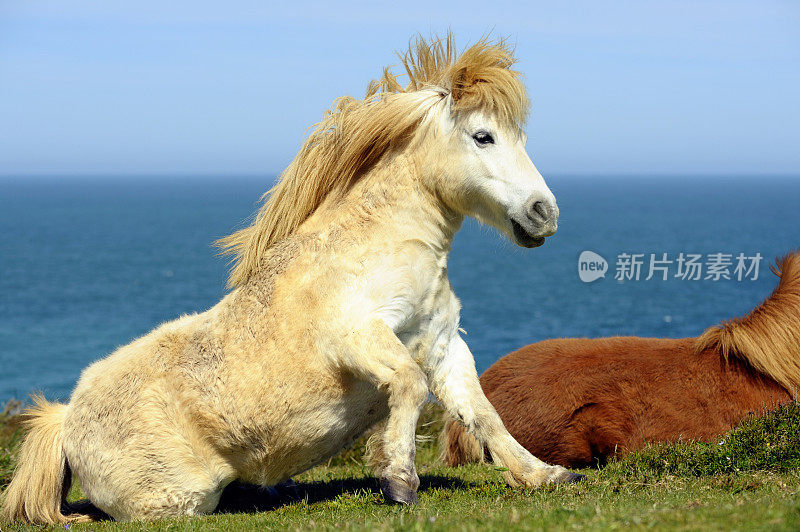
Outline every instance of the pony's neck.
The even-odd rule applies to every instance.
[[[424,243],[437,253],[445,255],[449,253],[455,234],[459,230],[464,217],[446,206],[434,192],[424,185],[420,171],[422,165],[417,163],[414,156],[406,152],[401,152],[380,162],[363,176],[343,198],[328,198],[312,217],[310,226],[316,226],[321,223],[334,223],[355,228],[366,237],[372,234],[380,238],[383,245],[412,241]]]
[[[771,295],[745,317],[729,320],[706,330],[697,340],[695,346],[696,351],[712,349],[720,353],[723,358],[738,357],[750,364],[753,368],[777,381],[795,396],[800,389],[800,252],[783,257],[776,270],[780,272],[780,281]]]

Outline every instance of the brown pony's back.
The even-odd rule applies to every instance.
[[[708,330],[723,332],[725,343],[709,341],[710,332],[700,338],[670,339],[627,337],[591,339],[553,339],[529,345],[500,359],[481,376],[481,385],[511,434],[532,453],[549,462],[571,467],[603,464],[610,456],[635,450],[649,442],[715,439],[751,413],[757,414],[792,399],[792,395],[782,383],[794,381],[795,374],[772,375],[763,371],[771,359],[780,361],[772,366],[791,369],[800,359],[800,349],[795,350],[793,342],[800,334],[800,254],[788,255],[780,264],[781,282],[770,297],[745,318]],[[443,434],[443,459],[451,465],[483,459],[483,448],[455,420],[449,420]],[[754,343],[759,346],[758,358],[751,365],[747,348]],[[735,344],[729,331],[734,328],[748,343]]]

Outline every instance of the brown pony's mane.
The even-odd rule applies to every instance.
[[[780,279],[777,286],[769,297],[744,317],[729,320],[708,329],[696,340],[695,347],[698,352],[707,349],[716,349],[726,358],[735,356],[747,362],[757,370],[771,377],[794,395],[800,388],[800,250],[785,256],[770,268]]]
[[[370,82],[364,100],[347,97],[337,99],[322,121],[316,124],[295,158],[282,174],[277,184],[262,197],[263,203],[251,225],[219,240],[216,244],[223,249],[222,253],[235,256],[228,284],[237,287],[247,282],[258,269],[261,258],[268,249],[291,234],[331,195],[343,195],[373,165],[385,154],[408,142],[414,135],[432,105],[448,97],[452,98],[451,111],[456,118],[464,112],[482,110],[491,113],[505,124],[521,128],[527,117],[529,102],[518,72],[510,69],[515,62],[512,51],[505,41],[491,42],[484,38],[457,55],[452,35],[448,33],[447,38],[428,41],[420,37],[410,44],[407,52],[399,55],[409,81],[403,88],[395,75],[386,67],[380,79]],[[412,98],[407,96],[427,89],[433,98]]]

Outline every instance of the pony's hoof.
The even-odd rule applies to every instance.
[[[388,502],[410,505],[416,504],[418,501],[416,490],[397,479],[391,478],[381,478],[381,490]]]
[[[552,482],[555,484],[570,484],[578,482],[585,478],[585,475],[580,474],[565,470],[563,474],[555,478]]]

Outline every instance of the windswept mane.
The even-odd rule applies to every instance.
[[[529,102],[518,72],[511,69],[515,61],[511,50],[505,41],[491,42],[484,38],[457,55],[452,36],[448,34],[446,38],[427,41],[419,36],[400,57],[408,82],[404,88],[389,68],[384,68],[382,77],[369,83],[365,99],[343,97],[336,100],[321,122],[316,124],[293,161],[282,174],[277,184],[262,197],[263,203],[251,225],[219,240],[216,244],[223,249],[222,253],[235,256],[228,283],[236,287],[247,282],[258,269],[261,259],[267,250],[291,234],[330,196],[343,196],[363,174],[386,154],[401,147],[410,141],[433,104],[451,97],[451,113],[456,117],[473,110],[484,110],[511,126],[522,127],[528,114]],[[434,98],[414,98],[409,95],[426,91]]]
[[[697,340],[695,346],[698,351],[710,348],[717,349],[725,357],[736,356],[752,365],[755,369],[771,377],[793,394],[800,391],[800,250],[782,257],[771,269],[780,279],[778,285],[769,297],[745,317],[729,320],[706,330]]]

